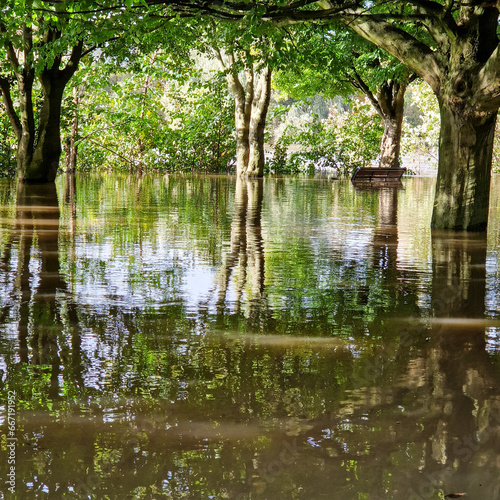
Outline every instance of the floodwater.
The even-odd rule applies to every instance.
[[[319,178],[267,178],[261,182],[222,177],[86,177],[59,179],[56,188],[0,184],[0,482],[0,498],[185,499],[372,499],[429,500],[463,492],[472,500],[500,499],[500,183],[494,182],[488,236],[430,232],[434,179],[406,179],[401,190],[357,191],[350,183]]]

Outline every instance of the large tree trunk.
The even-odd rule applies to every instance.
[[[21,182],[30,183],[54,182],[58,170],[61,151],[60,126],[61,108],[65,83],[58,78],[45,80],[43,86],[44,98],[36,134],[36,145],[31,139],[35,135],[34,122],[32,130],[26,130],[26,135],[30,138],[26,141],[20,140],[17,156],[18,178]]]
[[[441,128],[440,133],[438,174],[432,222],[433,228],[475,231],[485,231],[487,226],[493,144],[497,112],[465,113],[463,109],[456,109],[448,100],[440,99]]]

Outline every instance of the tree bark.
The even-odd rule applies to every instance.
[[[258,83],[252,103],[249,133],[249,157],[248,164],[245,175],[255,177],[262,177],[264,172],[265,160],[264,141],[265,143],[265,125],[270,101],[271,89],[271,71],[269,67],[265,67],[259,72]]]
[[[244,75],[237,72],[235,64],[237,57],[233,52],[224,56],[218,48],[214,46],[214,52],[222,68],[226,73],[229,88],[235,99],[236,158],[236,172],[238,176],[249,177],[263,177],[265,159],[264,148],[265,126],[270,99],[271,89],[271,76],[272,72],[269,66],[263,66],[258,61],[245,68]]]
[[[487,225],[494,135],[497,113],[465,113],[446,100],[440,98],[441,131],[440,129],[438,174],[432,220],[432,228],[474,231],[486,231]]]
[[[246,170],[248,165],[250,153],[249,143],[250,129],[250,124],[254,87],[254,75],[253,71],[246,71],[246,78],[245,85],[238,79],[238,85],[234,84],[229,86],[235,98],[235,118],[236,140],[236,170],[238,175],[243,174]],[[238,78],[237,76],[232,78]]]
[[[54,181],[58,170],[61,152],[60,125],[61,109],[64,89],[65,85],[61,79],[57,78],[46,78],[42,85],[44,98],[36,134],[34,128],[28,127],[26,133],[23,126],[23,137],[26,136],[27,140],[21,140],[18,147],[17,165],[19,181],[26,183],[42,183]],[[36,135],[36,145],[34,140]]]
[[[250,68],[245,72],[246,78],[244,83],[238,80],[239,85],[229,85],[235,96],[236,155],[236,172],[238,176],[251,177],[263,177],[265,159],[264,148],[265,126],[270,99],[271,87],[271,71],[268,66],[258,70],[255,66]]]
[[[378,100],[381,110],[380,114],[384,125],[384,131],[381,143],[381,154],[379,164],[380,168],[400,168],[400,162],[401,139],[404,107],[404,96],[407,86],[406,82],[402,83],[398,83],[388,82],[379,89],[378,96]]]

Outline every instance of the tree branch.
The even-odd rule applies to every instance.
[[[376,15],[360,16],[353,15],[343,18],[343,21],[364,38],[379,46],[398,59],[409,68],[420,76],[429,83],[435,92],[439,91],[440,85],[441,75],[444,70],[439,64],[434,52],[426,45],[402,30],[381,19]]]
[[[370,89],[353,66],[352,69],[353,75],[347,75],[348,77],[353,79],[356,83],[356,87],[369,99],[372,105],[376,110],[379,115],[383,117],[383,113],[379,103],[377,99],[371,91]]]
[[[7,57],[17,78],[21,76],[19,70],[20,66],[18,58],[12,42],[10,40],[6,42]],[[4,34],[8,34],[4,24],[0,20],[0,33]]]
[[[20,119],[15,110],[10,90],[10,82],[5,78],[0,78],[0,90],[2,94],[5,110],[15,134],[18,141],[21,139],[22,133],[22,127]]]
[[[77,44],[73,48],[68,62],[64,68],[61,72],[61,75],[66,83],[69,81],[78,68],[79,63],[82,57],[83,51],[83,40],[79,40]]]
[[[481,96],[478,103],[481,108],[486,110],[489,106],[492,110],[496,110],[500,102],[500,43],[491,55],[486,63],[480,71],[477,79],[482,83],[479,88]]]

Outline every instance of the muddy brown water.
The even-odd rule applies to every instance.
[[[58,179],[56,188],[0,184],[0,434],[0,498],[191,499],[443,499],[445,494],[465,492],[470,500],[500,499],[500,217],[499,180],[493,183],[488,235],[434,232],[429,229],[435,179],[405,179],[401,190],[356,191],[350,183],[319,178],[267,178],[261,182],[214,176],[170,177],[81,176],[75,179]]]

